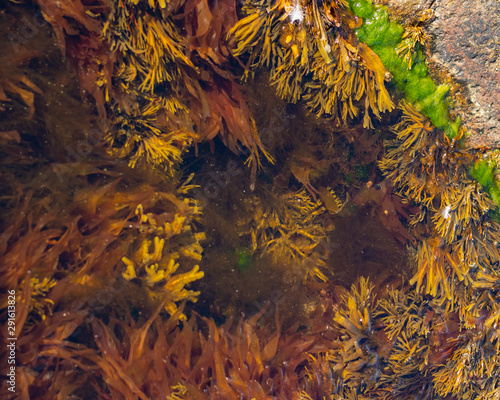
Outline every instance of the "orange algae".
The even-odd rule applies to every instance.
[[[393,105],[383,81],[390,78],[377,56],[351,33],[362,21],[351,15],[344,1],[314,2],[277,2],[268,10],[261,2],[248,2],[245,7],[262,11],[237,21],[234,2],[176,1],[71,2],[61,7],[49,0],[37,0],[46,21],[43,40],[50,43],[45,53],[23,51],[22,63],[6,55],[9,68],[0,69],[1,105],[11,113],[2,135],[0,172],[6,183],[0,198],[3,207],[0,252],[4,289],[16,289],[16,347],[17,394],[23,398],[49,398],[288,399],[447,396],[474,398],[480,385],[490,392],[496,391],[498,362],[498,225],[487,214],[494,206],[478,185],[467,180],[466,167],[477,155],[461,149],[408,104],[387,116]],[[241,87],[236,78],[242,71],[230,49],[255,73],[269,61],[278,96],[301,105],[293,106],[255,89],[260,80]],[[28,1],[24,8],[10,4],[5,14],[16,19],[36,6]],[[61,95],[36,74],[39,67],[63,89]],[[292,10],[305,14],[309,25],[292,24],[288,19]],[[405,244],[415,252],[414,276],[407,270]],[[349,260],[358,250],[337,252],[358,242],[365,256]],[[251,253],[250,264],[239,270],[238,255]],[[321,120],[304,114],[302,105],[326,118]],[[55,43],[72,64],[53,54]],[[193,159],[207,161],[202,168],[186,164]],[[214,198],[206,189],[216,182],[219,192]],[[333,128],[335,119],[353,125]],[[205,151],[202,140],[209,140],[212,155]],[[78,84],[68,82],[72,71],[78,76]],[[3,326],[6,322],[5,301],[1,302]],[[351,276],[357,266],[365,278]],[[265,104],[278,103],[278,114]],[[245,30],[257,20],[259,29]],[[376,161],[387,178],[378,174]],[[270,29],[276,37],[261,35]],[[192,305],[200,296],[204,305]],[[485,343],[493,351],[482,353]]]

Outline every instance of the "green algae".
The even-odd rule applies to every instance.
[[[236,259],[236,265],[238,269],[238,270],[243,271],[248,269],[252,266],[253,260],[252,253],[249,248],[243,247],[237,247],[234,251],[234,255]]]
[[[482,185],[484,189],[490,196],[497,205],[500,204],[500,183],[496,177],[496,175],[498,168],[498,163],[490,158],[483,158],[470,167],[468,173],[478,182]],[[498,206],[494,213],[494,217],[497,221],[500,220],[500,211]]]
[[[364,19],[364,24],[355,31],[359,40],[370,46],[393,76],[392,82],[397,90],[401,91],[409,101],[413,103],[417,110],[430,119],[435,127],[443,130],[450,139],[457,137],[459,133],[461,120],[459,116],[453,121],[450,115],[447,98],[450,87],[444,84],[438,86],[430,75],[421,49],[417,50],[413,66],[409,69],[403,59],[395,52],[398,45],[404,42],[403,35],[404,27],[390,20],[387,6],[373,5],[372,0],[363,0],[361,1],[348,1],[350,7],[354,14]],[[489,160],[481,160],[469,169],[469,174],[480,183],[496,203],[500,205],[500,184],[494,175],[497,165],[495,161]],[[495,213],[498,219],[498,208]]]
[[[392,81],[397,89],[403,92],[406,98],[413,103],[420,112],[431,120],[435,127],[444,130],[449,138],[454,138],[458,135],[460,127],[460,117],[453,121],[450,115],[446,95],[449,90],[449,85],[436,85],[429,73],[425,62],[425,58],[420,50],[418,51],[411,70],[397,53],[396,48],[404,41],[403,36],[404,28],[389,19],[389,12],[387,6],[374,5],[368,0],[363,1],[349,1],[350,8],[355,14],[364,19],[363,25],[355,31],[359,40],[371,47],[374,52],[379,56],[385,67],[389,70],[393,77]]]

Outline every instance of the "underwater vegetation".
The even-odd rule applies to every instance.
[[[35,180],[24,190],[19,186],[18,195],[12,199],[11,224],[3,233],[1,244],[2,270],[6,279],[2,282],[3,290],[15,288],[18,306],[16,310],[17,360],[18,395],[23,398],[65,396],[66,390],[72,392],[83,384],[81,371],[86,369],[86,362],[81,357],[90,350],[83,350],[83,344],[71,345],[82,341],[68,336],[77,335],[96,315],[111,316],[106,308],[117,309],[117,301],[121,301],[123,309],[130,313],[131,303],[137,304],[136,312],[157,305],[178,318],[184,318],[176,306],[186,300],[196,301],[197,293],[186,289],[186,285],[204,275],[193,264],[198,261],[201,250],[198,244],[203,235],[194,231],[193,219],[197,214],[188,198],[184,201],[181,192],[175,197],[175,191],[165,192],[156,190],[150,185],[141,185],[132,190],[122,183],[123,168],[108,164],[104,166],[86,165],[53,165],[68,168],[59,176],[66,182],[72,182],[73,193],[63,198],[58,194],[69,188],[60,182],[52,169],[38,169]],[[95,320],[93,326],[97,338],[99,326]],[[44,378],[47,373],[54,374],[54,380]],[[39,377],[34,381],[30,377],[34,374]],[[61,364],[63,359],[68,361],[65,367]],[[47,371],[40,375],[39,367]],[[88,184],[97,179],[98,183]]]
[[[363,127],[372,127],[370,113],[380,119],[380,113],[393,110],[394,105],[385,87],[385,81],[388,77],[388,73],[378,56],[367,46],[356,39],[353,29],[362,22],[347,11],[347,2],[343,0],[317,2],[285,1],[274,1],[270,7],[267,1],[246,1],[241,10],[247,15],[236,23],[229,32],[229,42],[234,56],[245,56],[246,74],[264,67],[269,70],[270,84],[275,87],[279,96],[291,103],[301,102],[318,116],[327,116],[345,124],[348,119],[358,118],[360,108],[364,109]]]
[[[0,206],[0,270],[2,291],[15,291],[15,390],[2,380],[4,398],[183,399],[497,399],[500,394],[499,324],[500,236],[496,153],[464,148],[464,131],[448,111],[447,86],[433,83],[423,55],[430,41],[425,32],[426,13],[403,25],[391,20],[388,9],[366,0],[295,1],[165,0],[79,1],[28,0],[7,2],[0,15],[0,35],[7,45],[0,48]],[[0,300],[1,331],[6,335],[10,316],[6,297]],[[7,371],[8,349],[0,348],[1,372]],[[31,38],[21,28],[34,16]]]
[[[459,134],[460,118],[452,121],[449,114],[447,102],[445,96],[449,90],[449,86],[445,85],[437,86],[430,75],[423,56],[422,45],[428,41],[419,32],[418,28],[409,26],[406,30],[396,22],[390,20],[387,7],[373,4],[371,0],[350,1],[349,5],[354,14],[363,18],[363,25],[356,30],[356,34],[360,41],[368,45],[380,58],[384,65],[390,72],[392,76],[391,82],[399,89],[403,91],[407,99],[414,104],[417,110],[429,118],[435,127],[444,130],[451,139]],[[420,23],[425,21],[426,17],[424,14]]]
[[[467,168],[478,158],[473,152],[461,148],[459,144],[460,137],[452,139],[437,129],[411,105],[402,100],[401,107],[403,114],[401,122],[395,125],[393,129],[396,138],[386,142],[387,152],[379,163],[380,170],[394,182],[396,192],[405,198],[410,199],[420,208],[419,212],[411,216],[410,225],[414,226],[425,221],[429,223],[428,233],[417,247],[416,256],[418,268],[417,274],[410,280],[410,284],[417,283],[417,290],[421,289],[424,278],[426,279],[425,293],[436,296],[438,288],[442,289],[450,300],[449,277],[462,281],[467,278],[468,269],[480,267],[498,259],[498,251],[494,243],[498,243],[499,225],[487,214],[494,211],[496,206],[476,182],[470,180],[467,175]]]
[[[325,276],[318,267],[325,265],[324,260],[325,255],[315,251],[319,246],[321,240],[326,238],[327,230],[319,222],[317,217],[326,211],[321,205],[321,200],[314,201],[304,188],[297,192],[281,194],[270,192],[266,195],[274,197],[271,201],[263,196],[258,197],[254,196],[247,199],[245,205],[250,211],[249,218],[239,221],[240,229],[240,236],[250,236],[250,250],[264,255],[269,254],[275,262],[279,262],[289,269],[291,264],[295,263],[302,266],[297,268],[305,270],[301,273],[306,277],[310,275],[326,280]]]
[[[485,190],[491,197],[497,205],[500,204],[500,185],[498,177],[498,150],[494,150],[487,153],[472,166],[470,167],[469,171],[470,175],[482,185]],[[495,216],[498,221],[498,209]]]
[[[449,100],[445,98],[451,87],[446,84],[436,85],[429,73],[424,54],[425,46],[429,44],[429,37],[425,33],[424,27],[426,21],[432,18],[432,10],[425,10],[410,23],[406,22],[404,26],[391,19],[387,7],[373,4],[372,0],[348,0],[349,5],[354,14],[363,18],[364,24],[356,30],[356,34],[360,41],[367,44],[380,58],[392,75],[391,84],[403,92],[406,99],[412,103],[417,110],[431,120],[433,126],[443,130],[450,139],[462,136],[460,125],[460,116],[453,121],[449,111]],[[485,152],[484,159],[478,159],[474,165],[470,166],[469,171],[472,177],[483,185],[484,190],[489,194],[498,206],[500,202],[500,189],[497,177],[498,173],[497,151]]]

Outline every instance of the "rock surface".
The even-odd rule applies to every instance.
[[[427,23],[426,28],[432,38],[430,48],[430,62],[446,72],[461,89],[455,105],[455,111],[462,118],[463,124],[472,135],[468,140],[468,145],[472,147],[500,147],[500,2],[496,0],[388,0],[384,1],[397,14],[410,17],[427,8],[434,10],[434,18]]]

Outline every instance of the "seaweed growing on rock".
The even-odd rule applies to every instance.
[[[467,276],[470,269],[485,265],[495,258],[497,253],[496,247],[499,237],[499,226],[488,214],[494,210],[495,206],[491,199],[483,192],[481,186],[467,178],[467,169],[478,157],[471,151],[459,147],[459,136],[452,140],[442,132],[434,128],[429,120],[422,116],[414,107],[403,101],[400,106],[402,110],[402,120],[393,129],[396,139],[386,141],[387,152],[379,163],[379,167],[394,183],[396,191],[405,198],[413,200],[421,210],[411,218],[410,225],[415,226],[419,223],[427,223],[429,232],[416,247],[417,272],[411,280],[411,284],[417,283],[417,290],[423,287],[424,277],[426,281],[424,292],[436,296],[438,289],[443,290],[450,301],[452,294],[450,286],[454,280],[471,282]]]
[[[291,103],[303,101],[307,108],[320,116],[330,116],[344,123],[359,116],[359,107],[364,107],[363,127],[372,127],[370,112],[379,119],[381,112],[390,111],[395,107],[385,87],[385,81],[391,78],[377,55],[367,46],[357,40],[353,33],[353,28],[359,26],[360,20],[350,14],[346,8],[348,2],[335,0],[320,3],[315,0],[304,3],[298,0],[293,3],[286,1],[269,2],[265,1],[247,1],[243,7],[246,17],[239,21],[229,32],[229,38],[235,56],[249,55],[246,65],[250,72],[264,66],[270,69],[270,83],[275,86],[279,96]]]
[[[54,98],[32,72],[39,59],[1,69],[2,107],[13,105],[15,116],[34,117],[39,125],[24,120],[2,132],[0,173],[7,183],[0,195],[3,217],[0,253],[5,289],[16,289],[17,315],[16,380],[23,398],[163,398],[350,399],[451,398],[498,398],[498,360],[499,225],[490,218],[495,206],[481,189],[495,190],[493,162],[482,160],[472,167],[478,156],[459,147],[458,123],[443,117],[445,87],[439,89],[430,81],[420,51],[413,52],[412,69],[405,60],[377,55],[354,36],[353,30],[392,56],[403,28],[389,22],[387,11],[367,1],[308,1],[246,2],[243,19],[237,23],[235,4],[228,0],[212,3],[200,0],[95,2],[37,0],[61,49],[75,65],[54,70],[57,93],[73,67],[92,101],[86,95]],[[349,292],[338,285],[338,268],[353,276],[355,270],[332,250],[363,237],[345,226],[359,224],[371,233],[355,262],[375,276],[369,252],[378,249],[377,235],[414,248],[417,260],[413,279],[393,279],[396,260],[388,257],[375,265],[388,267],[373,282],[361,276]],[[237,61],[229,53],[225,38],[241,61],[247,62],[247,73],[270,68],[270,79],[281,97],[325,117],[321,124],[305,118],[273,121],[280,129],[260,136],[263,117],[249,105],[253,96],[236,84]],[[370,120],[393,107],[384,82],[389,78],[381,58],[406,68],[393,80],[416,99],[414,107],[402,102],[399,122],[380,165],[387,179],[383,180],[375,168],[383,147],[378,139],[388,135],[385,123]],[[193,144],[206,139],[215,153],[203,170],[183,164],[203,191],[216,181],[220,190],[205,203],[202,217],[196,188],[176,171],[188,152],[202,160]],[[223,311],[217,309],[220,303],[207,304],[207,318],[197,316],[192,304],[206,290],[222,289],[235,300]],[[243,169],[227,163],[227,172],[214,170],[229,158],[213,140],[217,137],[235,154],[246,153],[250,179],[235,178]],[[212,247],[203,254],[212,270],[199,272],[205,231]],[[66,142],[78,148],[80,137],[90,149],[75,156],[64,153]],[[332,129],[332,116],[346,125],[353,119],[356,127]],[[256,168],[273,154],[279,165]],[[245,285],[247,298],[239,300],[235,284]],[[82,113],[74,124],[87,129],[80,133],[66,122]],[[96,142],[89,143],[89,128],[100,131]],[[3,327],[7,320],[6,302],[0,304]],[[467,178],[470,170],[480,177],[479,184]],[[427,120],[423,115],[436,104],[436,113]],[[34,93],[34,103],[16,88]],[[381,222],[387,237],[371,226]],[[347,9],[348,2],[364,23]],[[412,213],[412,227],[405,225]]]
[[[470,166],[468,171],[470,175],[480,183],[488,194],[491,196],[497,207],[495,214],[495,219],[499,222],[500,212],[498,206],[500,203],[500,181],[498,171],[500,163],[499,158],[500,150],[496,149],[485,153],[481,159],[477,160],[475,164]]]
[[[429,46],[430,40],[429,36],[425,30],[425,24],[434,17],[434,13],[430,8],[419,13],[413,21],[405,23],[405,29],[401,39],[402,39],[401,43],[396,48],[396,54],[401,57],[403,57],[403,61],[407,64],[407,69],[412,69],[414,59],[418,54],[418,50],[423,51]]]
[[[407,99],[423,114],[430,119],[435,127],[444,131],[448,137],[455,138],[460,132],[460,117],[452,122],[445,97],[449,90],[449,86],[445,85],[437,86],[430,76],[421,49],[412,60],[412,68],[408,70],[408,62],[398,55],[398,50],[406,45],[408,38],[403,39],[404,27],[390,20],[387,7],[373,4],[372,0],[348,0],[349,5],[354,14],[363,18],[363,24],[356,29],[357,38],[371,48],[378,55],[385,66],[393,76],[393,81],[397,88],[404,91]]]
[[[400,105],[402,112],[402,120],[392,128],[396,138],[385,143],[387,151],[383,158],[379,163],[380,170],[394,182],[397,193],[406,198],[410,198],[427,209],[434,211],[440,207],[444,192],[452,185],[464,178],[467,166],[473,161],[475,156],[469,152],[460,148],[459,143],[460,137],[450,139],[440,131],[434,128],[431,122],[422,115],[409,103],[402,101]],[[422,220],[422,216],[416,220]]]

